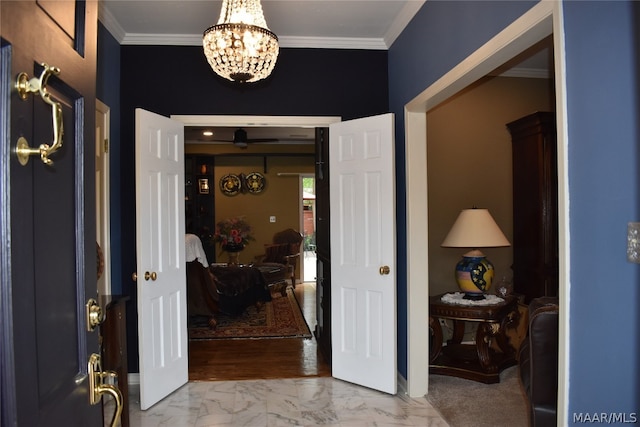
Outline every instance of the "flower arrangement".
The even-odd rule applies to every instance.
[[[255,240],[251,233],[252,231],[251,227],[244,219],[236,217],[220,221],[216,224],[216,228],[213,240],[219,244],[223,250],[227,247],[234,247],[238,249],[241,249],[251,241]]]

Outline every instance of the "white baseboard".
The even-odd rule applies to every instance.
[[[128,383],[130,385],[139,385],[140,383],[140,374],[138,373],[129,373],[127,377]]]

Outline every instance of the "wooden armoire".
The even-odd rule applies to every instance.
[[[558,195],[556,132],[555,114],[548,112],[537,112],[507,124],[512,138],[513,192],[513,283],[515,292],[524,296],[527,303],[538,296],[558,296]]]

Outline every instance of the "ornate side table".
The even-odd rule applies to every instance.
[[[516,364],[515,351],[504,331],[507,327],[516,327],[519,316],[517,308],[517,299],[510,295],[500,301],[485,305],[463,305],[442,301],[443,294],[436,296],[430,297],[429,314],[429,323],[432,341],[430,347],[430,373],[434,374],[454,376],[485,383],[496,383],[500,381],[499,375],[502,370]],[[474,344],[466,344],[462,342],[466,322],[477,322],[477,330]],[[453,323],[453,336],[444,346],[440,319],[450,319]],[[494,339],[499,350],[492,348],[491,344]]]

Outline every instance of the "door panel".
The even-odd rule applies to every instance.
[[[98,332],[87,332],[85,309],[86,300],[96,297],[96,282],[94,172],[94,128],[97,23],[97,2],[68,2],[51,17],[36,1],[0,2],[2,46],[1,51],[3,91],[14,87],[16,77],[22,72],[42,83],[43,93],[59,104],[62,115],[62,148],[50,156],[53,165],[44,164],[39,155],[30,156],[26,165],[20,164],[14,150],[19,137],[23,137],[31,147],[54,143],[54,124],[59,118],[54,109],[38,91],[28,94],[23,101],[16,90],[2,94],[9,102],[8,108],[1,108],[0,139],[3,145],[0,179],[2,191],[2,255],[0,259],[3,322],[2,371],[2,425],[44,425],[93,426],[102,425],[101,407],[89,404],[87,365],[90,353],[99,353]],[[43,63],[60,68],[59,74],[42,79]]]
[[[334,124],[330,128],[330,178],[332,185],[330,197],[331,221],[332,297],[332,372],[335,377],[389,393],[396,394],[396,291],[395,268],[395,219],[393,115],[387,114]]]
[[[70,38],[73,38],[75,34],[75,9],[77,5],[75,1],[43,0],[38,0],[37,2],[40,8],[41,8],[51,17],[51,21],[56,23]]]
[[[147,409],[188,381],[186,289],[184,186],[184,137],[183,124],[147,111],[136,109],[136,219],[138,318],[140,369],[140,409]]]

